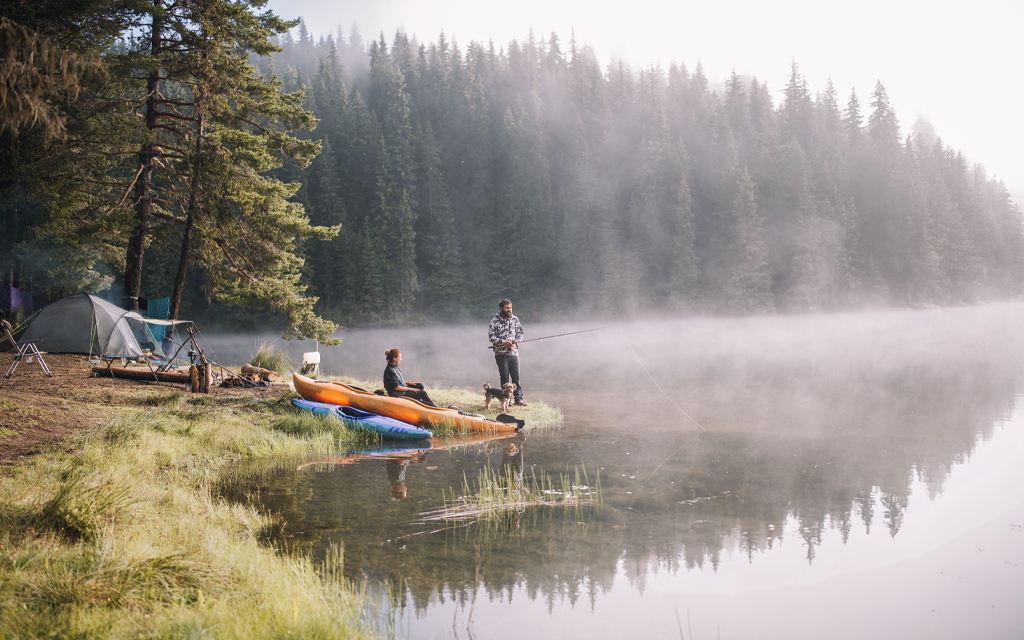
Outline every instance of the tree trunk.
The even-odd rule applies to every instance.
[[[154,379],[162,382],[183,383],[189,383],[190,379],[189,374],[183,373],[159,372],[155,372],[147,368],[139,367],[133,368],[119,367],[94,366],[92,372],[97,376],[130,379],[145,381],[153,381]]]
[[[129,310],[138,310],[138,301],[140,293],[143,261],[148,225],[155,197],[153,186],[154,159],[157,154],[157,145],[151,141],[143,145],[138,155],[141,170],[135,188],[135,225],[131,234],[126,252],[126,263],[122,306]],[[160,69],[158,68],[150,72],[147,79],[146,126],[151,135],[155,135],[159,103]],[[155,0],[151,38],[151,54],[158,58],[162,50],[162,34],[163,18],[159,13],[162,8],[162,0]]]
[[[171,296],[169,312],[169,319],[177,320],[187,267],[192,235],[195,227],[195,211],[200,174],[200,160],[202,145],[204,117],[201,113],[198,118],[196,147],[195,152],[195,165],[190,188],[189,200],[186,224],[183,233],[179,263]]]

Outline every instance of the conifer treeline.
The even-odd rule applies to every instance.
[[[287,91],[307,86],[307,106],[321,120],[313,135],[323,140],[323,151],[306,171],[284,167],[281,178],[303,182],[299,195],[314,225],[343,225],[337,238],[306,243],[307,276],[325,317],[344,322],[395,321],[420,314],[449,319],[491,308],[498,297],[513,297],[519,306],[558,314],[578,310],[617,314],[645,308],[721,312],[809,311],[886,304],[900,305],[959,304],[1019,294],[1024,273],[1021,213],[1003,184],[931,135],[904,135],[881,82],[863,106],[855,92],[842,99],[832,84],[813,94],[794,62],[781,104],[775,106],[766,83],[732,74],[718,96],[698,63],[692,72],[680,65],[635,71],[621,62],[603,69],[591,49],[571,41],[563,52],[559,39],[514,41],[501,49],[472,42],[463,49],[441,35],[435,43],[419,44],[404,33],[372,42],[365,54],[358,30],[313,41],[303,27],[297,39],[285,36],[282,53],[258,61],[262,71],[282,75]]]

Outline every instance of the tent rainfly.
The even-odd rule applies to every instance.
[[[125,310],[105,300],[86,293],[80,293],[64,297],[41,310],[18,342],[37,342],[45,353],[75,353],[108,357],[135,357],[143,355],[144,348],[159,356],[163,356],[161,346],[148,325],[171,325],[190,322],[146,319],[137,312]]]

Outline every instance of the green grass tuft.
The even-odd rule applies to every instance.
[[[286,351],[283,347],[268,340],[263,340],[255,345],[254,351],[251,355],[249,363],[255,366],[280,373],[287,371],[293,368],[293,364],[288,356]]]
[[[87,485],[82,469],[72,471],[53,497],[44,503],[37,516],[31,519],[37,530],[48,531],[71,540],[93,539],[107,518],[119,508],[126,506],[130,501],[127,490],[113,485],[109,482],[97,485]]]
[[[272,427],[277,430],[294,436],[313,437],[327,435],[348,442],[373,443],[379,442],[381,438],[378,434],[357,429],[349,429],[343,421],[330,416],[320,415],[292,408],[291,410],[280,415],[272,422]]]

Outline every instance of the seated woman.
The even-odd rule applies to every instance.
[[[421,382],[406,382],[399,367],[402,357],[401,353],[396,347],[386,351],[385,355],[388,363],[383,374],[383,384],[390,397],[409,397],[420,401],[430,406],[436,406],[426,393]]]

